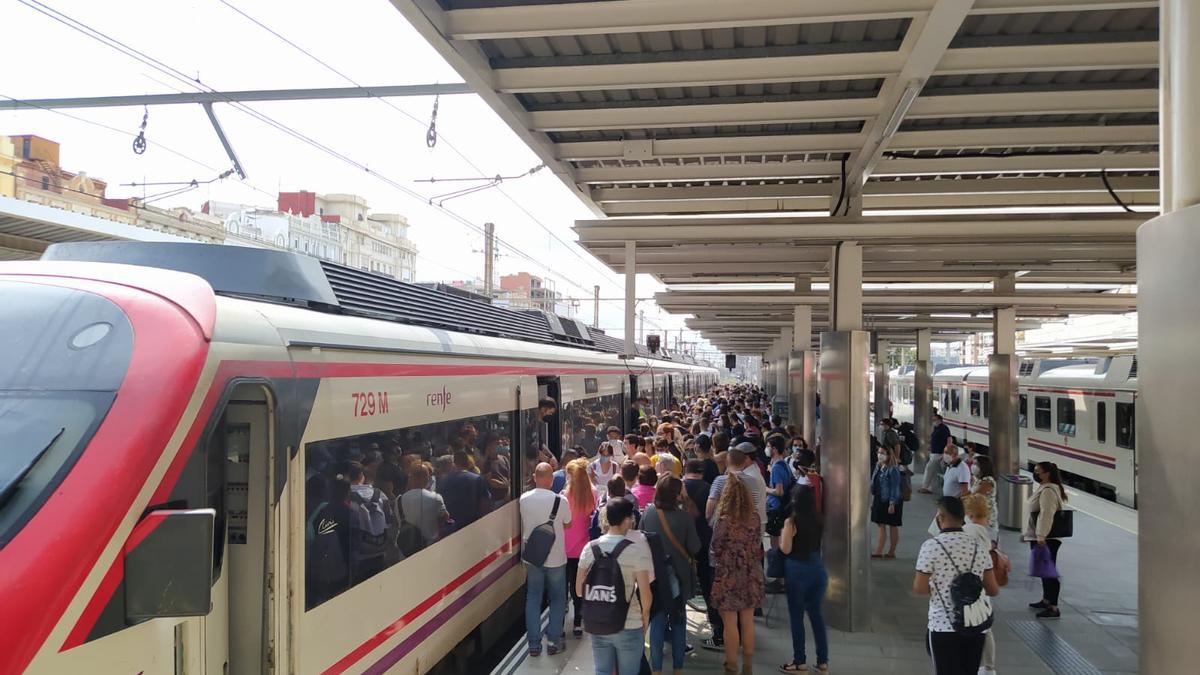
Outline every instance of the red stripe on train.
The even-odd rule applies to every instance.
[[[453,593],[492,563],[501,558],[504,554],[512,552],[520,540],[519,536],[514,538],[486,556],[453,580],[430,595],[403,615],[361,644],[341,659],[323,671],[321,675],[337,675],[344,672],[379,646],[411,624],[420,616]]]

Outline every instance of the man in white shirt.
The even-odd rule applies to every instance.
[[[606,430],[607,441],[612,448],[612,459],[619,466],[625,459],[627,455],[620,428],[616,426],[609,426]]]
[[[938,509],[935,519],[941,532],[937,536],[924,542],[918,556],[913,587],[915,594],[931,596],[927,614],[928,643],[936,674],[978,673],[987,632],[957,632],[953,624],[951,613],[955,605],[950,590],[956,576],[969,572],[979,575],[986,596],[996,596],[1000,590],[995,579],[989,551],[973,537],[963,532],[964,508],[960,499],[953,497],[944,497],[938,501]],[[990,601],[981,596],[979,603],[990,608]]]
[[[757,449],[752,443],[743,442],[727,451],[726,460],[729,468],[726,473],[738,473],[751,492],[760,521],[760,531],[766,527],[766,484],[756,464],[750,458],[750,454]],[[725,475],[720,475],[712,484],[706,508],[706,517],[712,522],[719,499],[727,479]]]
[[[556,502],[558,506],[553,522],[555,540],[544,563],[540,565],[524,564],[527,576],[527,589],[525,614],[527,637],[530,656],[539,656],[541,652],[541,604],[544,593],[548,595],[549,621],[546,632],[548,644],[547,650],[550,656],[564,650],[564,627],[566,596],[566,563],[564,525],[571,523],[571,510],[566,497],[555,493],[551,490],[554,468],[544,461],[536,466],[533,475],[535,488],[520,496],[520,507],[523,543],[527,542],[534,528],[549,521]]]
[[[944,453],[944,460],[947,466],[943,479],[943,496],[959,498],[968,494],[971,480],[971,474],[969,468],[959,455],[957,447],[948,443]]]

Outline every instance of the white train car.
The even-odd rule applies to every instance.
[[[690,361],[618,357],[619,342],[576,322],[501,308],[301,256],[228,246],[112,243],[52,247],[42,262],[0,263],[0,346],[0,564],[0,673],[124,673],[208,675],[275,673],[425,673],[440,665],[457,672],[469,652],[487,649],[522,613],[518,500],[542,440],[556,452],[577,434],[575,424],[622,424],[632,393],[646,389],[657,404],[716,383],[717,370]],[[480,464],[493,468],[491,511],[474,522],[445,524],[436,540],[406,558],[389,544],[382,555],[363,554],[348,522],[349,460],[377,461],[376,478],[404,455],[441,455],[454,448],[469,450]],[[539,421],[538,399],[558,398],[559,413]]]
[[[1136,356],[1119,356],[1087,361],[1058,359],[1023,360],[1018,380],[1019,398],[1019,434],[1021,463],[1027,467],[1039,461],[1054,461],[1074,485],[1135,508],[1137,500],[1136,461]],[[988,447],[990,407],[987,366],[960,366],[941,369],[933,376],[933,401],[953,434],[961,441]],[[895,400],[912,401],[912,370],[894,373],[888,385]]]

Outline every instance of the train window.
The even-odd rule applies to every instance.
[[[971,416],[978,417],[981,415],[981,392],[977,391],[971,391],[969,395],[970,413]]]
[[[1128,449],[1134,449],[1136,442],[1135,413],[1135,404],[1118,402],[1115,404],[1116,426],[1116,437],[1115,441],[1117,446]]]
[[[1035,411],[1035,427],[1040,430],[1050,431],[1051,427],[1051,406],[1049,397],[1040,397],[1035,397],[1034,403]]]
[[[1107,426],[1106,421],[1106,402],[1097,402],[1096,431],[1096,438],[1099,443],[1106,443],[1106,430]]]
[[[1027,395],[1021,394],[1019,397],[1019,413],[1018,417],[1019,427],[1024,428],[1028,427],[1027,412],[1028,402]]]
[[[950,391],[950,407],[953,412],[958,412],[960,409],[961,397],[959,388],[952,388]]]
[[[990,397],[989,392],[982,392],[982,409],[984,418],[988,418],[990,413]]]
[[[1057,414],[1057,430],[1060,435],[1069,436],[1074,436],[1076,431],[1076,424],[1075,403],[1072,399],[1066,398],[1059,398],[1056,400]]]
[[[564,447],[582,447],[588,457],[594,457],[600,444],[605,439],[608,426],[615,426],[619,429],[621,425],[621,393],[566,402],[563,405],[563,423]]]
[[[409,544],[420,549],[453,535],[489,511],[514,499],[513,473],[531,474],[533,465],[512,465],[515,412],[504,412],[308,443],[305,447],[306,482],[305,487],[305,609],[312,609],[401,561],[405,557],[396,536],[401,520],[417,525]],[[459,474],[475,474],[483,478],[468,478]],[[536,410],[525,411],[536,419]]]

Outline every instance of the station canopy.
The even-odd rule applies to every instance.
[[[597,217],[574,226],[582,245],[616,272],[624,272],[625,242],[636,241],[636,268],[669,286],[655,300],[728,353],[763,353],[791,323],[795,304],[812,304],[814,333],[827,327],[831,250],[841,240],[863,246],[863,327],[902,342],[922,327],[947,337],[989,330],[994,307],[1016,307],[1019,330],[1073,314],[1134,312],[1135,254],[1135,229],[1159,207],[1159,4],[1152,0],[627,0],[539,2],[535,0],[392,0],[396,7]]]

